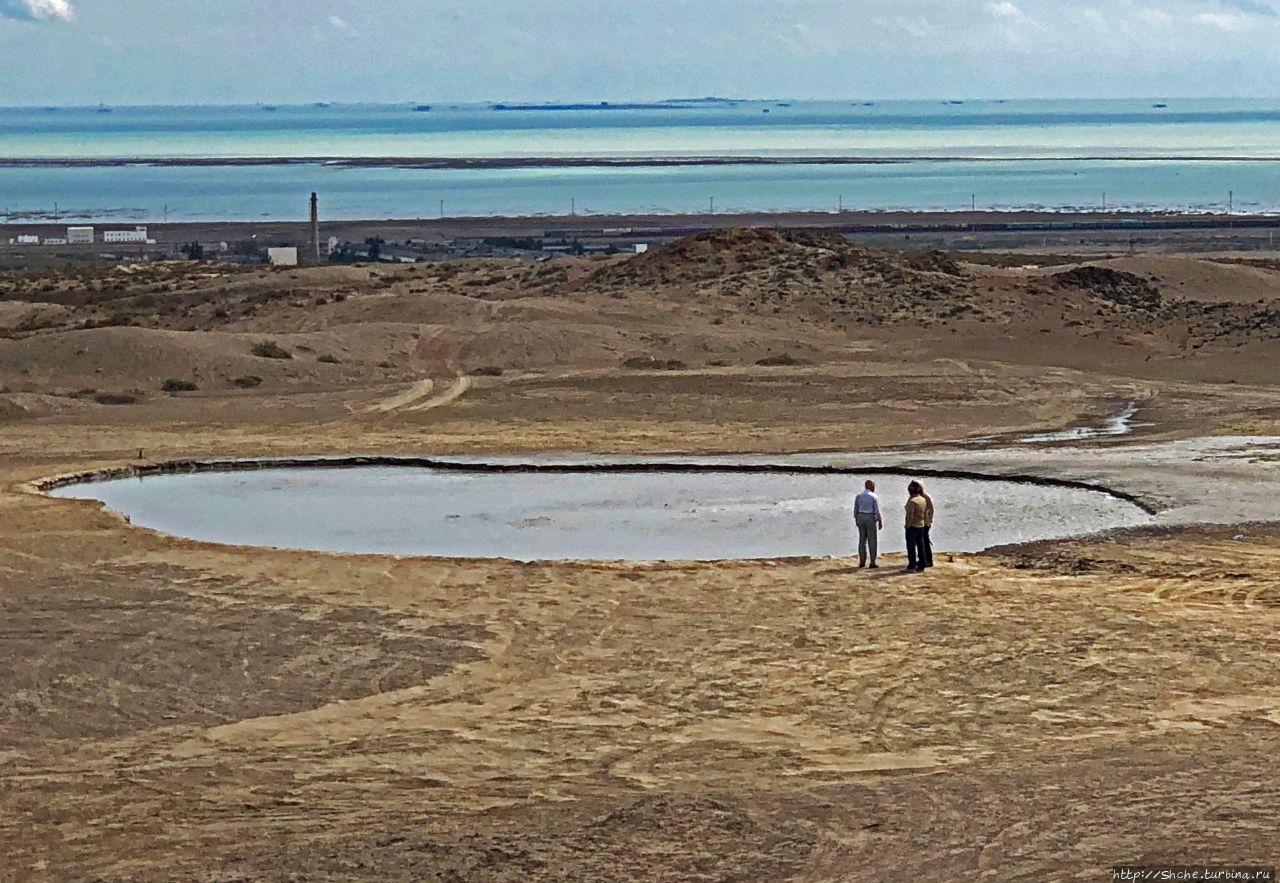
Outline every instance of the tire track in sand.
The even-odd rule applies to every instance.
[[[444,406],[456,400],[466,393],[471,388],[472,382],[470,376],[462,375],[457,378],[450,386],[437,394],[405,409],[416,412],[425,411]]]
[[[413,384],[402,392],[361,409],[361,413],[385,413],[400,410],[430,395],[434,388],[434,380],[426,379]]]
[[[390,413],[400,411],[425,411],[445,405],[455,400],[465,393],[471,387],[471,378],[464,375],[457,378],[449,387],[434,395],[436,385],[434,380],[426,379],[416,382],[401,392],[361,409],[360,413]]]

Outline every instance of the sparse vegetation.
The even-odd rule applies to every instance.
[[[317,358],[317,362],[328,364],[340,364],[341,360],[336,355],[330,354],[323,354]]]
[[[1154,312],[1159,310],[1164,303],[1159,289],[1148,280],[1134,274],[1092,265],[1088,265],[1055,274],[1050,279],[1061,287],[1085,290],[1095,297],[1113,304],[1145,312]]]
[[[94,401],[101,405],[114,406],[119,406],[136,404],[139,400],[138,396],[127,393],[108,393],[105,392],[94,395]]]
[[[486,377],[498,377],[503,375],[504,371],[501,367],[493,366],[485,366],[472,372],[473,376]]]
[[[246,375],[234,379],[233,383],[236,387],[244,389],[252,389],[261,386],[264,381],[261,377],[254,375]]]
[[[162,390],[167,393],[191,392],[199,390],[198,384],[188,380],[173,378],[169,378],[164,381],[162,385]]]
[[[294,357],[290,351],[282,347],[273,341],[264,341],[255,345],[252,349],[252,354],[260,358],[282,360],[290,360]]]
[[[783,353],[778,355],[770,356],[761,359],[756,362],[756,366],[767,367],[777,367],[794,366],[806,364],[805,360],[799,359],[790,355],[789,353]]]
[[[673,359],[663,360],[650,356],[640,356],[627,359],[623,363],[624,368],[639,370],[682,370],[688,367],[683,361]]]

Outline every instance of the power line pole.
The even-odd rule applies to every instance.
[[[714,215],[715,209],[715,197],[711,196],[709,199],[709,204],[710,214]]]

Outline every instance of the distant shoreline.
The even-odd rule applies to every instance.
[[[461,237],[551,235],[567,237],[672,238],[709,229],[731,227],[781,227],[793,229],[824,229],[846,234],[892,235],[941,233],[1035,235],[1044,232],[1087,235],[1102,234],[1125,236],[1144,231],[1202,233],[1208,231],[1234,230],[1241,235],[1257,235],[1280,228],[1280,216],[1254,213],[1231,215],[1184,211],[1110,212],[1029,210],[987,211],[850,210],[845,212],[803,211],[652,214],[648,213],[457,216],[442,218],[322,218],[323,231],[357,241],[364,236],[383,235],[393,239],[422,234],[438,240]],[[310,224],[302,217],[296,218],[149,221],[149,231],[162,242],[185,242],[193,238],[226,239],[253,234],[290,236],[306,242]],[[12,222],[7,228],[53,236],[69,223],[45,219]],[[102,249],[101,243],[83,248]]]
[[[261,167],[307,165],[354,168],[387,168],[441,170],[509,170],[531,168],[651,168],[717,166],[822,166],[896,165],[914,163],[1070,163],[1074,162],[1163,163],[1279,163],[1280,156],[1195,155],[1191,156],[1147,155],[1090,155],[993,157],[987,156],[776,156],[754,155],[692,155],[688,156],[460,157],[281,156],[172,157],[0,157],[0,168],[102,168],[139,166],[154,167]]]

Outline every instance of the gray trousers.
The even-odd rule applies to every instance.
[[[858,551],[860,564],[866,564],[868,560],[868,552],[870,557],[870,563],[875,564],[878,552],[878,528],[877,521],[874,515],[855,514],[855,521],[858,531]]]

